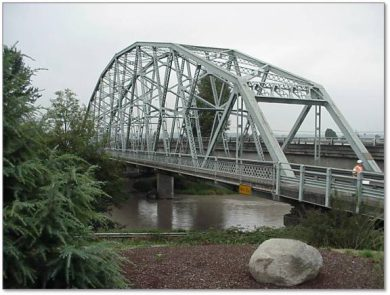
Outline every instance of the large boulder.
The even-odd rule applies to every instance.
[[[269,239],[261,244],[251,256],[249,264],[249,270],[255,280],[261,283],[269,283],[281,286],[294,286],[314,278],[318,275],[319,271],[323,264],[323,260],[321,255],[317,249],[307,244],[297,240],[287,239]]]

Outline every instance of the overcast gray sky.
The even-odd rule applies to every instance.
[[[379,3],[327,4],[265,4],[261,3],[253,4],[177,4],[76,4],[38,3],[4,3],[3,8],[3,44],[12,45],[18,41],[18,48],[36,60],[30,66],[47,68],[49,70],[40,72],[34,80],[35,85],[44,90],[40,104],[47,106],[55,91],[67,88],[72,89],[83,103],[87,104],[99,75],[115,53],[137,41],[161,41],[236,49],[323,85],[327,90],[354,130],[376,132],[384,130],[384,5]],[[263,106],[272,129],[286,131],[291,127],[303,106],[271,105]],[[323,131],[329,127],[339,131],[332,123],[324,108],[322,126]],[[314,114],[301,126],[301,131],[314,131]]]

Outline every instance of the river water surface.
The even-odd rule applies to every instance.
[[[161,229],[165,230],[180,229],[188,230],[192,229],[203,230],[212,228],[217,229],[225,229],[233,227],[237,227],[243,230],[252,230],[256,228],[265,226],[270,227],[283,227],[284,215],[288,214],[293,207],[288,204],[274,201],[256,196],[245,196],[236,194],[228,195],[181,195],[177,194],[174,199],[149,200],[142,194],[133,192],[131,197],[118,208],[114,206],[110,212],[111,219],[126,228],[131,229]]]

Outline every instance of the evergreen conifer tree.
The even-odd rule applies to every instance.
[[[91,225],[95,222],[102,222],[103,216],[93,210],[93,204],[106,195],[101,189],[101,183],[94,179],[94,168],[77,156],[65,153],[60,154],[54,149],[49,149],[45,144],[42,128],[35,118],[34,102],[39,96],[39,90],[31,85],[31,78],[34,73],[24,62],[24,56],[14,47],[10,48],[6,46],[3,49],[3,134],[4,138],[3,159],[3,183],[4,187],[3,210],[3,280],[5,288],[122,288],[127,286],[121,272],[119,255],[113,251],[111,246],[105,242],[97,242],[92,239]]]

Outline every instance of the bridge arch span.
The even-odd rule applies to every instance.
[[[88,107],[88,114],[92,116],[97,132],[96,140],[104,143],[105,148],[111,149],[152,154],[158,152],[163,153],[167,157],[189,156],[194,167],[206,167],[214,154],[216,145],[222,146],[226,157],[240,162],[244,138],[251,137],[255,143],[259,162],[265,162],[264,151],[269,152],[272,162],[281,164],[283,173],[288,176],[294,176],[284,152],[285,148],[294,137],[312,107],[315,107],[316,121],[314,128],[318,140],[315,145],[315,157],[320,158],[321,110],[326,109],[345,136],[359,159],[363,160],[366,171],[382,172],[367,150],[353,131],[326,91],[321,85],[293,74],[270,64],[232,49],[152,42],[136,42],[115,55],[100,75],[91,97]],[[302,105],[302,110],[283,145],[279,145],[258,102],[293,104]],[[233,156],[229,149],[227,129],[230,121],[234,127],[228,131],[234,134],[236,148]],[[211,87],[212,97],[205,97],[202,87]],[[204,127],[207,120],[211,122],[208,129]]]

